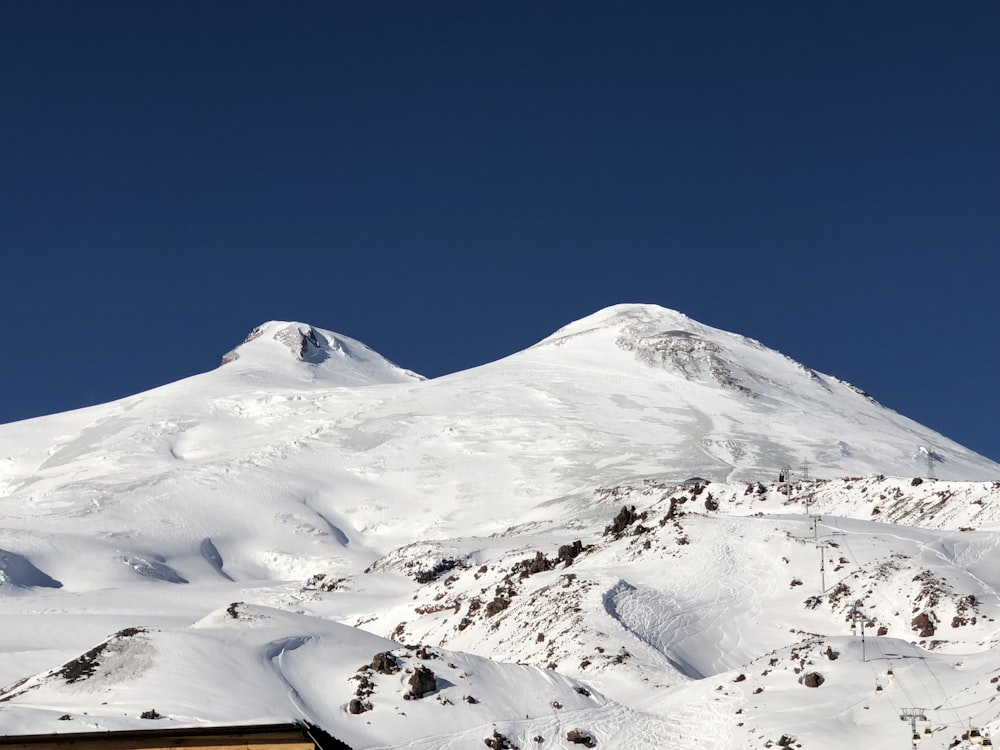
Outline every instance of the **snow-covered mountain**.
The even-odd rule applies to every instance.
[[[618,305],[571,324],[522,352],[481,367],[429,381],[399,367],[352,338],[302,323],[272,322],[259,326],[212,371],[115,402],[0,427],[0,688],[0,734],[149,726],[140,713],[154,707],[172,725],[307,718],[356,748],[530,746],[696,747],[750,748],[780,745],[825,748],[909,741],[897,709],[917,704],[938,728],[922,746],[947,746],[970,720],[1000,727],[1000,708],[992,708],[999,608],[996,542],[1000,521],[1000,466],[879,404],[855,387],[814,371],[760,344],[653,305]],[[409,680],[428,669],[437,677],[424,695]],[[869,629],[865,647],[856,633],[862,619]]]
[[[360,342],[346,336],[301,323],[271,321],[252,330],[243,343],[223,356],[222,364],[238,363],[231,368],[247,378],[255,376],[273,385],[278,378],[285,378],[291,382],[301,381],[321,383],[326,386],[340,386],[353,387],[366,385],[410,382],[424,378],[399,367]]]

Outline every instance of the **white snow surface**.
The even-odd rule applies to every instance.
[[[306,719],[356,748],[479,748],[497,732],[519,747],[574,747],[566,733],[577,729],[602,747],[657,748],[797,746],[813,749],[910,746],[910,723],[898,720],[904,707],[921,707],[932,730],[920,747],[949,747],[970,725],[999,731],[1000,466],[870,399],[859,389],[803,366],[749,338],[705,326],[673,311],[649,305],[618,305],[571,324],[522,352],[481,367],[428,381],[395,365],[354,339],[303,323],[265,322],[212,371],[108,404],[0,427],[0,735]],[[418,699],[404,697],[417,667],[433,670],[438,689]],[[400,670],[390,674],[357,670],[390,651]],[[823,675],[819,688],[804,685],[811,672]],[[148,708],[164,716],[155,722],[138,718]],[[697,475],[707,486],[683,485]]]

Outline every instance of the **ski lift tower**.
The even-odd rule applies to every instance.
[[[923,455],[926,465],[926,474],[928,479],[934,479],[934,462],[936,454],[935,453],[932,446],[929,445],[925,446],[920,446],[917,452]]]
[[[917,721],[925,722],[929,721],[924,712],[924,709],[915,707],[905,707],[901,709],[900,720],[905,722],[909,720],[911,727],[911,742],[915,748],[921,740],[921,736],[917,729],[916,725]]]
[[[865,639],[865,624],[866,616],[864,612],[864,603],[859,598],[853,605],[850,613],[852,634],[856,634],[860,625],[860,633],[863,657],[863,661],[867,662]]]

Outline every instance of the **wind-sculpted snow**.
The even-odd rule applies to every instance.
[[[5,550],[0,549],[0,586],[10,586],[21,588],[41,587],[58,588],[63,587],[61,583],[40,570],[22,555]]]
[[[203,558],[223,577],[231,581],[233,580],[231,576],[223,570],[224,561],[220,553],[210,538],[205,537],[199,545],[199,549]]]
[[[136,555],[125,555],[119,559],[141,576],[171,583],[188,583],[187,579],[180,575],[161,558],[157,559]]]

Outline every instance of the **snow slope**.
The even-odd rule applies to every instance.
[[[948,746],[971,716],[1000,728],[993,704],[996,636],[1000,466],[880,405],[854,387],[805,367],[758,343],[654,306],[618,305],[576,322],[520,353],[472,370],[426,381],[346,336],[300,323],[274,322],[257,327],[218,369],[112,403],[0,427],[0,734],[149,726],[138,714],[153,707],[172,725],[308,718],[355,747],[479,747],[497,731],[518,746],[568,747],[570,729],[620,747],[764,747],[787,734],[811,749],[909,741],[897,708],[919,704],[939,728],[922,747]],[[399,673],[370,673],[371,694],[361,696],[357,668],[387,650],[400,662]],[[436,672],[439,689],[404,704],[407,681],[419,665]],[[69,681],[66,667],[96,649],[93,673]],[[869,632],[865,653],[851,626],[859,600]],[[825,675],[818,689],[800,683],[809,670]],[[712,480],[705,489],[680,485],[693,474]],[[775,482],[783,466],[798,474],[790,485]],[[352,699],[371,707],[351,714]]]

